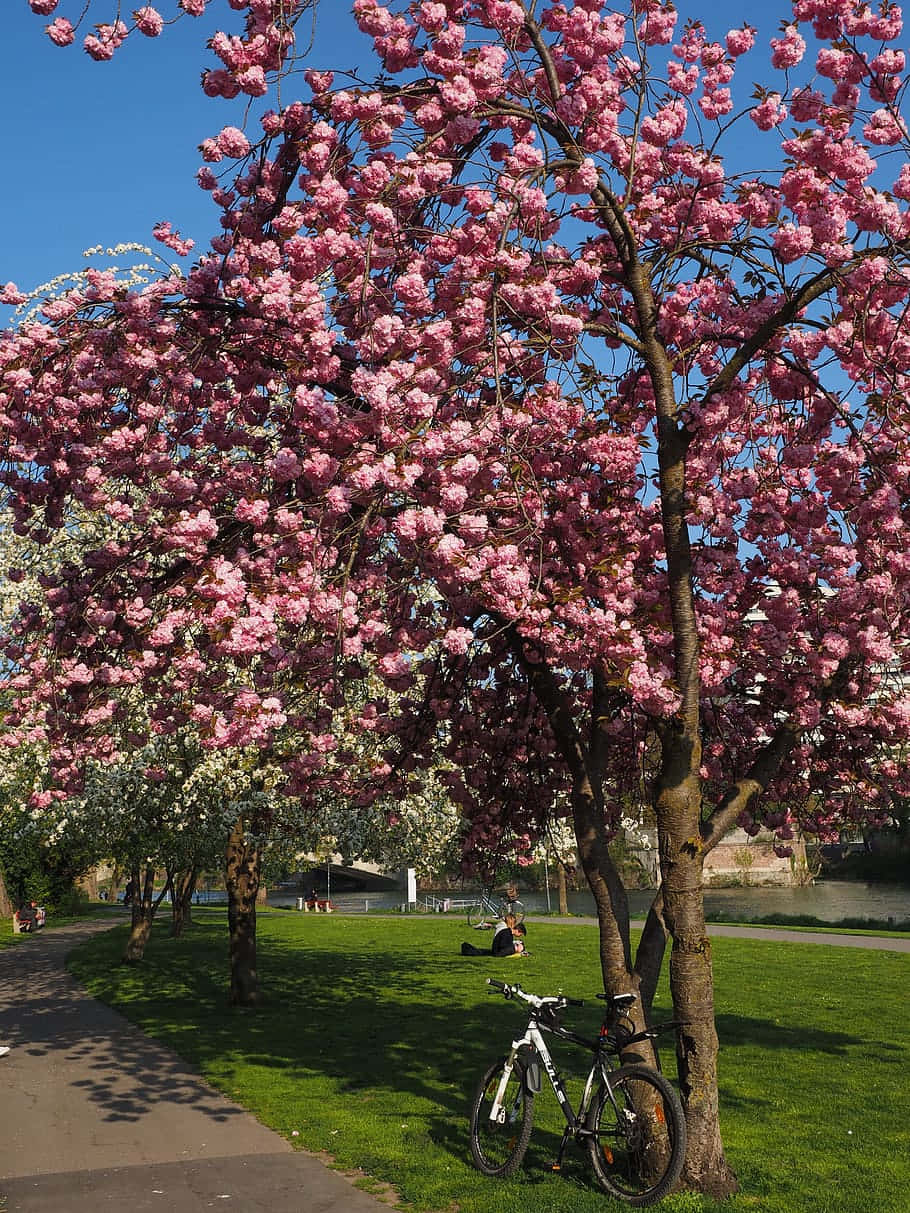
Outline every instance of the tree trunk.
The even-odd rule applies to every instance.
[[[696,602],[687,497],[687,454],[690,436],[679,416],[672,365],[662,342],[649,267],[630,248],[626,266],[627,283],[638,310],[638,327],[645,363],[654,392],[661,517],[667,568],[667,603],[672,621],[674,674],[681,701],[675,715],[660,725],[661,768],[652,793],[658,828],[664,918],[674,940],[670,958],[670,984],[676,1018],[685,1024],[677,1033],[678,1066],[687,1119],[688,1147],[682,1183],[721,1199],[737,1191],[737,1179],[724,1158],[718,1118],[717,1060],[718,1046],[714,1018],[711,952],[705,925],[702,888],[700,659]]]
[[[198,868],[194,866],[188,870],[175,873],[171,878],[172,898],[172,913],[171,936],[175,938],[179,937],[186,926],[191,924],[192,918],[191,907],[198,877]]]
[[[237,820],[231,830],[227,846],[225,880],[228,897],[230,972],[230,1004],[240,1006],[254,1006],[258,1001],[258,980],[256,964],[256,903],[260,874],[260,853],[258,847],[248,839],[242,818]]]
[[[700,746],[679,727],[670,726],[663,739],[662,769],[655,788],[664,917],[673,939],[669,969],[675,1017],[684,1024],[677,1034],[677,1065],[686,1113],[689,1144],[683,1176],[684,1184],[721,1200],[737,1190],[737,1180],[725,1158],[720,1134],[717,1077],[718,1042],[715,1028],[711,950],[705,923],[702,883],[703,857],[700,833],[701,793],[699,776]]]
[[[13,906],[6,887],[2,868],[0,868],[0,917],[12,917],[13,913]]]
[[[661,973],[665,954],[668,931],[663,915],[663,893],[659,890],[650,908],[636,953],[635,970],[639,977],[642,1001],[648,1008],[652,1005]]]
[[[579,859],[594,899],[598,918],[601,967],[605,992],[611,995],[626,992],[638,992],[638,983],[633,977],[630,946],[630,926],[627,894],[608,850],[609,839],[603,821],[603,814],[585,778],[573,790],[573,818],[578,846]]]
[[[156,912],[166,890],[167,885],[157,899],[154,896],[154,884],[155,870],[153,866],[147,865],[143,876],[140,866],[136,865],[131,872],[131,881],[133,892],[131,903],[131,929],[121,962],[129,965],[139,963],[143,958]]]
[[[96,868],[89,873],[83,876],[77,883],[78,887],[84,892],[90,901],[95,901],[99,900],[99,888]]]
[[[569,913],[567,898],[567,886],[565,866],[561,860],[557,857],[556,865],[557,889],[559,912],[560,916],[567,917]]]
[[[123,869],[116,863],[112,869],[109,885],[109,896],[111,904],[115,904],[122,884],[124,873]]]

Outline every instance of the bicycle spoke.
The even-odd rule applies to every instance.
[[[686,1146],[685,1123],[679,1099],[671,1085],[663,1076],[642,1066],[628,1066],[610,1075],[611,1094],[604,1088],[588,1120],[588,1126],[593,1132],[590,1147],[592,1165],[599,1182],[609,1193],[634,1206],[648,1205],[662,1198],[673,1186],[681,1173]]]

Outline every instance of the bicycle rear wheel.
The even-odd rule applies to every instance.
[[[642,1207],[662,1199],[675,1185],[682,1171],[686,1149],[686,1128],[682,1105],[674,1088],[664,1076],[644,1066],[629,1065],[610,1074],[611,1095],[606,1086],[601,1089],[587,1118],[586,1127],[593,1134],[589,1140],[591,1162],[598,1182],[609,1194],[633,1206]]]
[[[470,1147],[473,1164],[484,1174],[491,1177],[504,1178],[513,1174],[519,1167],[526,1151],[533,1125],[533,1095],[528,1089],[526,1081],[526,1068],[522,1060],[516,1059],[502,1101],[504,1120],[500,1123],[489,1118],[507,1059],[501,1059],[492,1065],[485,1074],[476,1091],[472,1105],[470,1119]]]

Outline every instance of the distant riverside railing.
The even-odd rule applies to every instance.
[[[479,895],[463,897],[443,897],[431,894],[424,895],[416,902],[408,903],[401,901],[401,894],[379,892],[367,893],[332,893],[331,900],[334,909],[346,914],[368,913],[372,910],[381,912],[396,911],[412,911],[437,913],[464,912],[481,904]],[[225,890],[196,890],[192,899],[194,905],[224,905],[228,902]],[[303,909],[303,898],[294,893],[278,892],[269,896],[269,904],[278,908]],[[325,901],[325,893],[320,892],[318,900]]]
[[[424,900],[427,911],[441,913],[452,911],[465,911],[472,907],[480,904],[479,897],[459,898],[441,898],[431,895],[427,895]]]

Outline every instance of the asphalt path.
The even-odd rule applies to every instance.
[[[96,931],[110,929],[109,921],[45,931],[0,951],[0,1042],[11,1049],[0,1061],[0,1209],[5,1213],[99,1213],[110,1208],[138,1213],[194,1213],[215,1208],[240,1213],[374,1213],[389,1208],[261,1124],[208,1085],[175,1054],[139,1031],[118,1013],[89,997],[65,970],[66,954]]]

